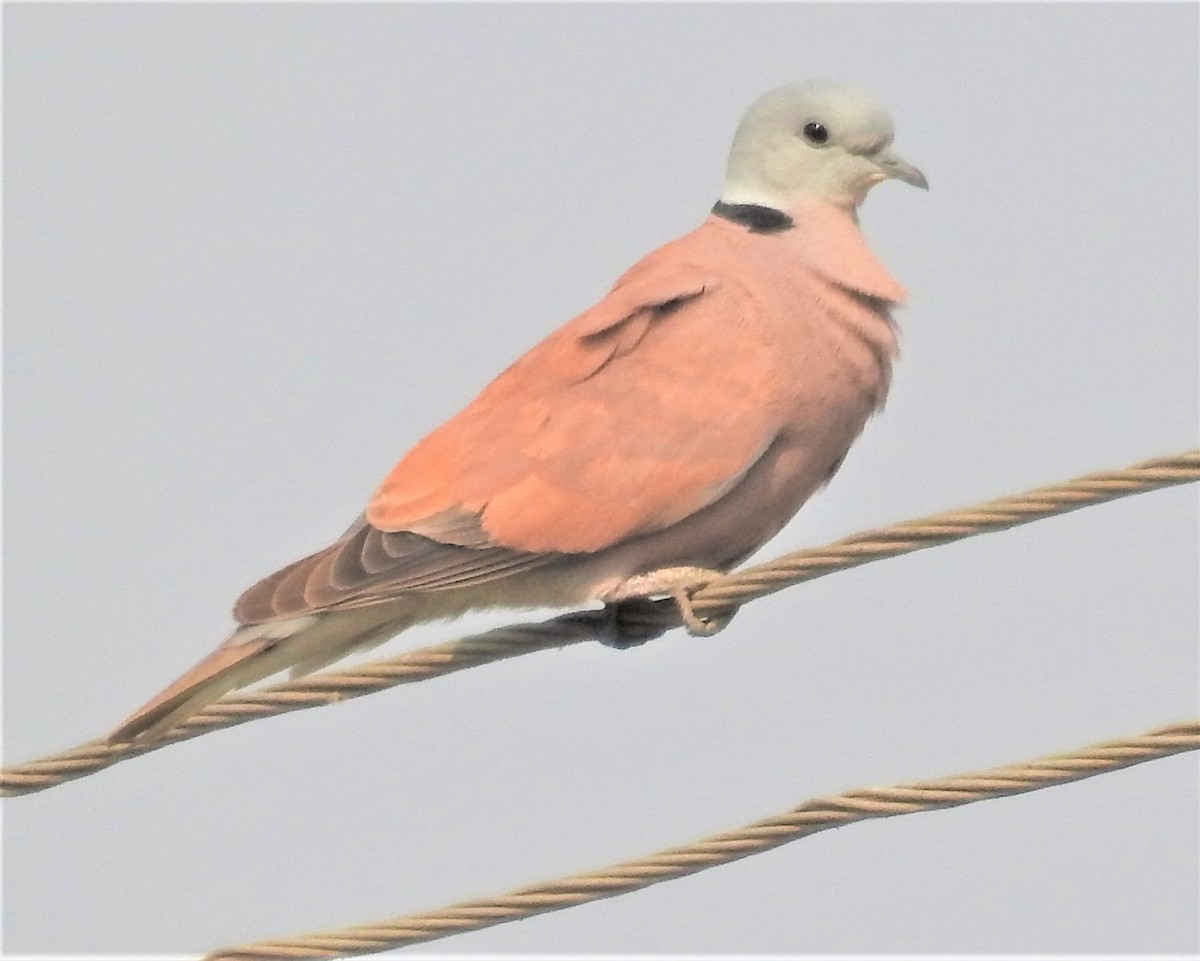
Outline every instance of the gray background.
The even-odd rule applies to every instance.
[[[898,150],[930,175],[931,193],[885,184],[867,200],[862,222],[874,249],[911,293],[893,396],[833,483],[759,558],[869,527],[1187,448],[1197,441],[1197,10],[1196,6],[5,6],[5,760],[22,761],[102,734],[224,636],[231,600],[252,581],[340,533],[396,458],[538,337],[597,299],[634,258],[698,223],[715,197],[731,132],[744,106],[769,86],[820,75],[868,86],[894,109]],[[422,910],[647,853],[841,789],[957,773],[1073,748],[1191,716],[1197,708],[1197,492],[1184,487],[826,578],[751,606],[718,638],[672,636],[625,654],[589,643],[203,738],[4,806],[4,948],[9,952],[177,953]],[[1020,798],[844,829],[643,893],[436,943],[421,952],[1193,952],[1197,950],[1197,763],[1191,755]],[[382,653],[459,635],[500,617],[412,631]]]

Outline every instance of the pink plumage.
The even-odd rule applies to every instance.
[[[234,607],[239,626],[223,644],[126,721],[112,736],[122,740],[163,731],[225,692],[287,668],[303,673],[417,623],[486,607],[556,606],[666,593],[676,597],[693,628],[685,587],[737,564],[776,533],[832,474],[888,390],[896,341],[889,310],[906,296],[869,250],[857,224],[856,208],[872,185],[890,177],[924,187],[924,176],[891,152],[891,120],[868,96],[835,85],[818,83],[772,91],[750,108],[735,137],[721,200],[700,226],[636,262],[601,301],[555,331],[501,373],[465,408],[414,446],[384,479],[359,519],[329,547],[283,568],[247,590]]]

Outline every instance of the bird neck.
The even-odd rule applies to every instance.
[[[770,211],[776,221],[782,218],[794,220],[806,209],[816,206],[837,208],[847,214],[854,222],[858,223],[858,206],[862,198],[848,195],[831,196],[802,193],[788,195],[757,187],[752,187],[728,181],[721,192],[718,203],[713,212],[739,223],[744,222],[722,212],[731,209],[735,211],[743,210]],[[761,214],[746,214],[761,220],[769,215]],[[752,229],[755,225],[747,223]]]
[[[823,197],[803,196],[792,198],[789,203],[760,193],[725,190],[711,210],[714,215],[745,227],[752,233],[767,234],[777,234],[794,228],[798,220],[803,221],[807,212],[815,208],[836,211],[845,216],[857,227],[859,223],[857,204],[847,198],[844,202]]]
[[[795,226],[795,221],[785,212],[770,206],[751,203],[728,203],[720,199],[712,209],[712,214],[747,228],[753,233],[771,234],[778,233],[791,229]]]

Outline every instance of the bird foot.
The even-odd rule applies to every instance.
[[[601,644],[620,650],[624,650],[639,646],[664,634],[673,624],[673,611],[664,608],[671,601],[656,601],[646,597],[631,597],[618,601],[606,603],[604,609],[598,613],[600,620],[596,635]]]
[[[691,595],[713,580],[724,575],[718,571],[696,567],[675,567],[661,569],[632,577],[625,581],[605,598],[609,601],[623,601],[627,599],[646,598],[657,595],[667,595],[675,601],[686,630],[693,636],[712,636],[725,628],[732,619],[735,612],[731,611],[706,618],[699,617],[692,608]]]

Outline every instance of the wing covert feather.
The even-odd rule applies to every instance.
[[[476,517],[488,543],[527,553],[581,553],[598,551],[628,538],[665,528],[713,502],[743,475],[773,440],[781,419],[772,394],[772,354],[751,294],[732,281],[684,264],[672,263],[659,270],[645,261],[626,274],[605,300],[555,332],[501,374],[463,411],[414,447],[377,490],[365,515],[372,525],[386,531],[423,530],[431,518],[451,511]]]

